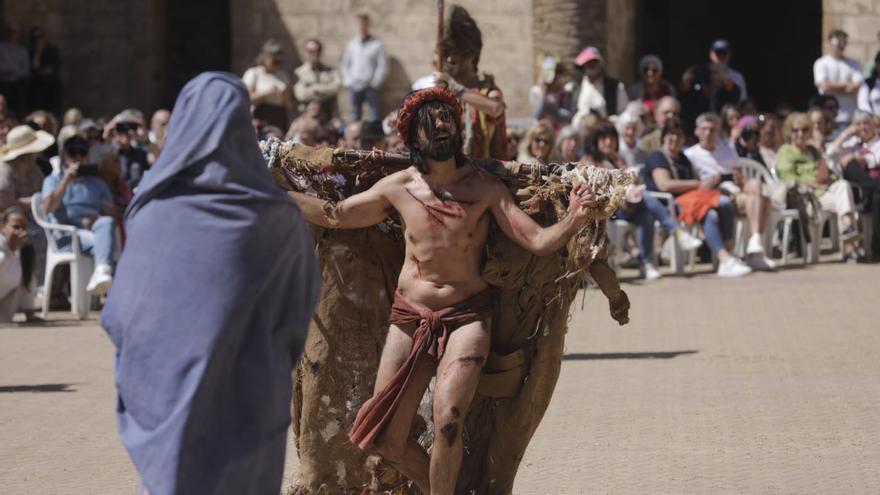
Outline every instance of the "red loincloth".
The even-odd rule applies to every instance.
[[[399,326],[405,326],[417,323],[418,327],[413,334],[413,346],[405,362],[392,378],[386,387],[363,404],[359,410],[349,435],[350,440],[362,450],[367,450],[391,420],[416,368],[427,360],[435,366],[439,363],[445,351],[450,333],[463,325],[477,321],[487,321],[491,316],[493,307],[490,291],[486,290],[454,305],[435,311],[416,308],[410,304],[396,291],[389,322]]]

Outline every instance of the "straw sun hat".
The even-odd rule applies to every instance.
[[[50,133],[40,130],[35,131],[30,127],[26,125],[19,125],[8,132],[6,145],[0,148],[0,161],[10,161],[23,155],[33,153],[38,153],[43,151],[52,145],[56,141]]]

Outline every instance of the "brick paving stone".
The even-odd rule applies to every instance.
[[[633,303],[632,324],[619,328],[607,315],[599,292],[587,291],[582,311],[578,299],[567,338],[566,357],[554,399],[524,458],[515,494],[574,494],[873,493],[880,484],[880,326],[875,315],[880,287],[880,265],[858,266],[831,263],[726,281],[711,275],[665,278],[655,282],[626,284]],[[49,327],[0,327],[0,494],[134,494],[137,476],[115,434],[112,348],[96,321],[72,322],[59,312]],[[285,484],[296,477],[296,455],[288,455]]]

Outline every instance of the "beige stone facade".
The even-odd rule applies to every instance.
[[[50,41],[60,47],[62,59],[61,70],[65,107],[81,107],[90,115],[112,115],[130,106],[152,111],[160,105],[165,66],[164,0],[158,0],[7,0],[3,3],[5,20],[19,25],[23,32],[33,26],[40,26],[45,30]]]
[[[823,0],[823,51],[829,51],[827,35],[834,29],[842,29],[848,33],[847,55],[863,63],[873,57],[880,48],[880,4],[880,0]]]
[[[432,71],[432,58],[436,41],[436,3],[424,0],[381,1],[372,0],[232,0],[233,38],[232,68],[234,72],[241,73],[250,66],[262,43],[269,37],[274,37],[287,46],[287,62],[292,65],[301,59],[303,41],[314,36],[322,41],[324,62],[338,67],[346,44],[356,33],[354,14],[365,11],[371,15],[373,33],[384,41],[389,58],[389,74],[384,87],[383,108],[388,112],[397,105],[414,80]],[[512,105],[511,112],[517,114],[527,113],[527,94],[533,77],[532,56],[533,43],[531,2],[512,0],[466,0],[460,2],[476,18],[483,33],[483,50],[480,65],[482,71],[493,74]],[[344,112],[349,105],[344,93],[339,99]]]
[[[0,0],[4,20],[18,23],[24,29],[40,24],[62,51],[62,76],[66,106],[79,106],[89,114],[111,114],[131,105],[150,111],[168,101],[169,58],[167,9],[172,0]],[[338,66],[345,44],[355,33],[353,14],[366,11],[372,15],[374,33],[385,41],[390,60],[390,72],[384,88],[384,110],[392,110],[413,80],[429,72],[436,35],[436,3],[426,0],[229,0],[231,27],[230,70],[240,74],[251,65],[263,41],[274,36],[285,46],[289,70],[300,63],[303,41],[312,36],[323,41],[325,63]],[[638,2],[634,0],[459,0],[477,20],[483,32],[484,44],[480,69],[493,74],[506,96],[509,117],[528,116],[527,93],[534,81],[538,57],[548,53],[568,62],[586,44],[595,44],[605,52],[610,75],[631,82],[637,55]],[[823,33],[839,27],[850,33],[849,55],[864,63],[879,48],[876,36],[880,25],[880,0],[823,0]],[[339,95],[343,111],[347,110],[347,94]]]

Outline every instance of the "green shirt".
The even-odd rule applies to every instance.
[[[793,181],[797,183],[813,182],[817,180],[818,164],[820,154],[816,148],[809,146],[803,151],[791,144],[784,144],[779,149],[776,156],[775,167],[777,177],[784,182],[788,182]]]

